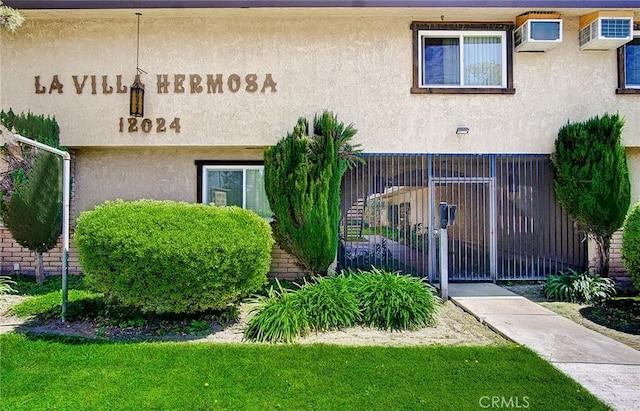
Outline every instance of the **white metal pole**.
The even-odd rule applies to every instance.
[[[70,156],[67,152],[65,156],[63,156],[63,212],[62,231],[63,235],[62,272],[62,308],[61,317],[63,323],[66,319],[68,296],[68,262],[70,234]]]
[[[63,323],[67,314],[68,291],[68,263],[69,241],[69,233],[70,229],[69,225],[70,209],[70,154],[66,152],[14,133],[13,138],[18,141],[41,149],[52,153],[61,156],[63,160],[63,205],[62,228],[63,243],[62,258],[62,310],[61,317]]]
[[[446,302],[448,299],[448,233],[446,228],[441,228],[440,231],[440,285],[440,296],[442,300]]]
[[[440,295],[442,300],[446,302],[448,299],[448,236],[447,227],[449,224],[449,205],[445,202],[439,202],[439,224],[440,230],[439,235],[440,247],[439,245],[440,259]]]

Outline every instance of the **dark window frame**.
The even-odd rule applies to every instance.
[[[618,87],[616,90],[616,94],[640,94],[640,88],[626,88],[626,76],[625,57],[626,59],[625,50],[626,44],[617,48],[617,57],[618,79]],[[634,24],[633,30],[634,30],[634,39],[640,39],[640,36],[636,36],[635,33],[636,32],[640,31],[640,24]]]
[[[513,31],[515,26],[512,22],[470,23],[466,22],[454,23],[428,22],[412,22],[410,27],[412,31],[413,42],[413,85],[411,89],[411,94],[509,94],[507,95],[515,94],[516,90],[513,86]],[[420,87],[420,65],[418,48],[420,44],[419,30],[466,31],[505,31],[506,63],[507,83],[505,88],[500,87],[490,88],[452,87]]]
[[[196,197],[197,203],[202,203],[203,197],[202,189],[203,177],[203,167],[206,166],[264,166],[264,160],[195,160],[197,175],[196,181],[197,187]]]

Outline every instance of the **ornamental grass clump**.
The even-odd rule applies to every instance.
[[[245,339],[263,342],[289,342],[312,331],[321,331],[361,325],[374,327],[384,330],[404,330],[432,326],[437,323],[440,302],[433,287],[418,278],[380,270],[374,268],[371,272],[358,271],[317,279],[295,291],[283,290],[278,282],[279,290],[270,289],[267,296],[258,296],[253,299],[252,316],[245,331]]]
[[[250,319],[244,333],[246,339],[259,342],[283,342],[288,343],[299,337],[307,335],[311,329],[307,313],[296,293],[289,290],[283,289],[278,283],[279,291],[271,287],[267,295],[254,297],[250,302],[253,307],[250,313]]]
[[[354,282],[357,286],[356,291],[360,304],[363,324],[385,330],[409,330],[436,325],[439,311],[439,300],[433,287],[419,279],[406,275],[373,268],[370,274],[362,272],[356,275],[361,278],[356,278]]]
[[[2,295],[12,293],[17,293],[17,289],[16,291],[15,289],[11,287],[17,283],[10,278],[12,277],[6,276],[0,276],[0,295]]]
[[[566,302],[591,304],[601,302],[613,297],[616,293],[613,280],[595,275],[590,275],[588,272],[578,273],[574,270],[570,269],[568,271],[559,275],[550,275],[544,286],[544,294],[547,299]]]
[[[312,329],[316,331],[322,331],[354,326],[359,322],[360,318],[359,303],[350,287],[350,280],[343,275],[328,277],[320,277],[312,283],[307,284],[295,293],[297,297],[306,311],[309,318]]]

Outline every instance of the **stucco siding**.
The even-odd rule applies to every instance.
[[[558,128],[568,121],[578,121],[603,112],[619,112],[628,122],[623,136],[626,146],[640,146],[640,96],[615,94],[617,74],[616,51],[579,51],[577,39],[579,10],[564,13],[564,42],[546,53],[514,53],[514,95],[412,95],[412,33],[409,26],[412,21],[469,20],[470,12],[447,9],[362,13],[353,9],[289,13],[274,10],[208,11],[207,17],[185,17],[162,14],[141,17],[139,66],[149,73],[141,77],[146,86],[145,115],[154,124],[150,132],[127,132],[128,92],[103,94],[102,81],[106,75],[106,89],[116,88],[116,75],[121,75],[122,87],[128,87],[135,73],[136,26],[133,12],[114,18],[32,19],[17,34],[2,34],[3,51],[0,102],[1,108],[55,115],[61,126],[62,143],[73,147],[96,146],[204,146],[271,145],[287,132],[300,114],[309,116],[326,108],[336,111],[344,122],[353,122],[359,130],[356,140],[369,152],[551,153]],[[474,10],[476,21],[513,21],[518,10]],[[222,93],[207,93],[206,75],[223,74]],[[155,132],[158,117],[170,122],[179,117],[182,131]],[[189,83],[191,74],[202,77],[202,91],[191,93]],[[226,85],[233,73],[240,77],[240,89],[234,93]],[[255,74],[258,91],[247,92],[245,76]],[[158,93],[158,75],[167,75],[167,93]],[[174,93],[176,75],[184,75],[184,93]],[[471,128],[469,135],[455,135],[455,129],[462,124]],[[50,89],[55,74],[64,90]],[[79,95],[72,76],[80,85],[86,75],[88,80]],[[262,89],[268,73],[276,85]],[[45,93],[35,94],[36,75]],[[121,116],[126,124],[120,133]],[[91,91],[94,75],[96,94]]]
[[[197,173],[195,160],[262,160],[262,150],[238,148],[215,149],[207,148],[92,148],[79,150],[77,157],[77,168],[75,180],[75,196],[78,211],[88,210],[105,201],[115,199],[132,200],[144,198],[191,202],[196,202],[196,183]]]

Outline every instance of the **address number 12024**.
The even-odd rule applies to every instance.
[[[119,121],[119,132],[124,132],[125,130],[130,133],[135,133],[141,131],[145,133],[149,133],[153,130],[158,133],[162,133],[167,131],[167,128],[176,132],[174,133],[180,133],[180,118],[175,117],[168,125],[165,118],[156,118],[154,123],[152,119],[144,118],[146,119],[141,119],[134,117],[125,118],[120,116]]]

